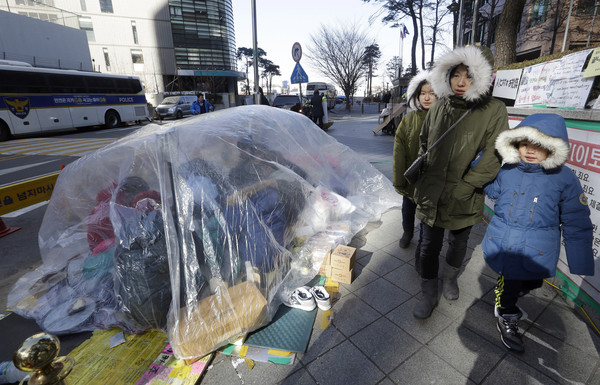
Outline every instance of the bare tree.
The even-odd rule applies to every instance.
[[[480,25],[485,25],[487,33],[485,37],[485,45],[489,47],[492,45],[494,38],[498,20],[496,16],[496,11],[501,0],[488,0],[486,4],[490,7],[484,7],[480,8]]]
[[[495,46],[495,64],[497,68],[510,64],[516,61],[516,43],[518,27],[521,19],[526,0],[513,0],[505,2],[498,24]]]
[[[415,9],[422,0],[362,0],[365,2],[375,2],[382,3],[382,7],[388,12],[381,20],[385,23],[390,23],[392,27],[401,27],[400,22],[404,17],[408,17],[412,20],[413,32],[411,51],[411,74],[416,74],[417,65],[416,60],[416,49],[419,37],[419,22],[417,13]]]
[[[435,50],[437,43],[444,17],[449,14],[447,7],[450,3],[450,0],[362,0],[365,2],[372,2],[382,3],[382,12],[386,15],[381,19],[385,23],[390,23],[392,27],[400,26],[400,21],[406,17],[410,18],[412,22],[413,30],[411,53],[411,75],[416,74],[418,68],[416,61],[416,49],[420,36],[421,56],[421,68],[426,68],[430,66],[435,56]],[[431,45],[431,60],[427,63],[425,45]],[[431,30],[431,34],[428,38],[425,34]]]
[[[360,80],[365,72],[365,67],[363,64],[363,60],[365,53],[365,49],[371,42],[367,35],[356,25],[348,25],[340,27],[336,29],[322,25],[316,34],[311,34],[310,41],[306,55],[312,63],[315,68],[325,76],[332,80],[340,87],[346,98],[346,109],[350,110],[350,98],[356,91]]]
[[[447,8],[446,2],[436,1],[432,5],[427,5],[432,12],[429,14],[434,17],[428,18],[428,27],[431,31],[431,36],[427,38],[427,44],[431,46],[430,57],[430,61],[426,63],[424,68],[429,68],[433,65],[435,56],[435,51],[438,46],[438,37],[446,31],[446,26],[448,23],[444,21],[451,12]]]

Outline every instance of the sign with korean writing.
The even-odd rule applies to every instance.
[[[593,235],[594,239],[592,244],[595,260],[595,272],[594,276],[583,276],[570,274],[565,253],[561,252],[558,265],[558,269],[576,284],[580,287],[598,303],[600,303],[600,230],[598,226],[600,223],[600,132],[596,131],[569,128],[569,121],[567,121],[568,132],[571,149],[570,157],[567,164],[577,176],[585,193],[585,198],[591,214],[590,215],[594,230]]]
[[[583,78],[581,72],[587,57],[592,50],[585,50],[565,56],[560,59],[538,64],[524,68],[514,106],[546,105],[550,107],[565,107],[584,108],[590,90],[593,83],[593,78]]]
[[[560,65],[555,69],[551,75],[552,81],[552,91],[548,103],[548,107],[568,107],[585,108],[586,101],[594,81],[594,78],[582,78],[582,69],[587,57],[593,51],[590,49],[581,51],[565,56],[560,59]]]
[[[522,106],[527,106],[535,104],[546,104],[549,98],[551,91],[549,75],[559,63],[555,61],[551,62],[542,63],[524,68],[523,71],[515,103],[515,107]]]
[[[521,76],[523,69],[519,69],[517,70],[507,70],[497,71],[493,91],[493,96],[503,98],[514,100],[516,97],[519,86]]]
[[[50,175],[10,185],[0,188],[0,216],[29,206],[49,200],[51,196],[57,179],[59,174],[55,173]]]

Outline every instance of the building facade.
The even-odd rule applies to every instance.
[[[517,60],[522,61],[552,54],[567,50],[600,43],[600,20],[596,20],[596,15],[600,11],[600,7],[596,7],[597,0],[528,0],[525,5],[519,26],[517,41]],[[499,19],[506,0],[478,0],[479,13],[477,33],[475,40],[489,46],[494,49],[496,31]],[[465,24],[463,41],[466,45],[471,42],[473,9],[475,1],[471,0],[463,0],[463,6],[465,10]]]
[[[87,37],[93,70],[103,72],[139,76],[144,83],[148,101],[156,106],[167,94],[205,92],[210,94],[213,104],[224,106],[235,105],[237,93],[237,82],[246,75],[237,71],[235,54],[236,48],[231,0],[5,0],[0,9],[25,16],[60,24],[85,31]],[[13,53],[5,51],[4,55],[8,60]],[[0,31],[5,34],[4,28],[0,25]]]

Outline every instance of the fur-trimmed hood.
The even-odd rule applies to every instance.
[[[472,83],[469,89],[463,96],[466,101],[473,102],[483,98],[488,93],[491,84],[493,69],[493,56],[489,48],[482,46],[468,46],[457,48],[445,54],[438,60],[437,60],[429,78],[430,83],[438,98],[446,97],[454,95],[450,85],[450,73],[458,65],[463,64],[467,66],[472,79]]]
[[[408,102],[408,106],[413,109],[423,110],[423,109],[420,103],[417,98],[414,102],[411,99],[419,85],[423,80],[427,80],[428,84],[430,82],[428,78],[430,74],[430,71],[423,70],[414,76],[410,81],[407,89],[406,98]]]
[[[549,151],[548,157],[540,163],[541,168],[548,170],[564,165],[568,158],[570,149],[567,131],[564,119],[559,115],[551,113],[545,114],[532,114],[527,117],[513,129],[502,132],[497,138],[495,146],[505,163],[516,164],[521,161],[518,149],[515,144],[521,141],[526,140],[545,148]]]

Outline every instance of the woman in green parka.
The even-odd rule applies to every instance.
[[[399,194],[403,195],[402,212],[402,220],[403,234],[399,242],[399,247],[404,248],[408,247],[413,237],[416,205],[413,198],[414,186],[408,183],[403,174],[418,156],[419,148],[419,135],[427,112],[436,99],[435,94],[427,79],[429,71],[422,71],[411,79],[407,91],[407,98],[408,106],[414,109],[403,117],[396,131],[393,154],[393,184]]]
[[[415,185],[416,216],[422,224],[421,244],[418,263],[420,267],[422,298],[413,311],[415,318],[428,318],[438,302],[438,271],[440,267],[439,257],[446,231],[448,238],[448,249],[441,267],[444,298],[455,301],[459,296],[457,278],[467,250],[467,242],[472,226],[480,221],[483,213],[484,199],[483,185],[494,179],[500,168],[501,160],[495,150],[494,144],[498,134],[508,128],[508,115],[504,103],[491,97],[490,92],[493,64],[493,55],[487,47],[469,46],[459,48],[447,53],[437,61],[429,79],[438,99],[426,116],[420,136],[420,154],[424,152],[464,114],[470,111],[459,124],[428,154],[419,179]]]

